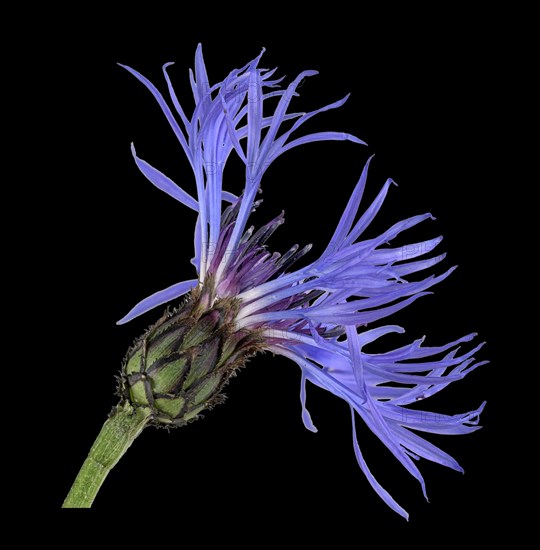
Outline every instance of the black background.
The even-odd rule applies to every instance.
[[[110,475],[95,502],[94,511],[115,512],[128,503],[149,503],[188,523],[198,517],[262,517],[278,528],[296,518],[326,530],[342,528],[347,535],[358,529],[381,527],[405,533],[420,533],[433,526],[443,532],[454,531],[456,518],[473,523],[478,534],[508,510],[503,470],[504,448],[500,316],[493,299],[503,277],[497,255],[505,252],[499,215],[504,205],[499,128],[506,114],[500,83],[510,78],[504,54],[507,40],[490,16],[448,12],[372,18],[371,14],[319,14],[314,20],[276,14],[266,22],[250,11],[242,12],[252,25],[201,11],[182,18],[164,11],[156,21],[144,12],[131,21],[99,15],[87,26],[68,26],[46,32],[34,71],[42,92],[42,168],[47,172],[47,262],[42,266],[54,279],[40,304],[51,312],[43,330],[53,335],[55,372],[51,420],[45,428],[53,456],[43,492],[47,507],[58,509],[102,424],[114,403],[115,376],[127,346],[159,315],[156,311],[120,328],[114,323],[140,299],[177,281],[192,277],[193,213],[153,187],[134,166],[129,145],[134,141],[139,155],[195,194],[189,166],[160,110],[146,89],[115,62],[127,64],[143,73],[165,93],[161,64],[176,61],[170,72],[185,110],[192,108],[188,77],[197,43],[202,41],[210,81],[216,82],[266,49],[261,65],[293,78],[303,69],[319,69],[320,75],[304,81],[292,109],[307,111],[352,93],[345,107],[316,117],[304,131],[339,130],[358,134],[370,147],[338,142],[306,145],[282,156],[265,176],[263,206],[254,219],[263,222],[285,209],[287,223],[269,244],[282,253],[290,244],[314,242],[313,259],[329,239],[368,156],[376,152],[364,204],[374,197],[388,176],[397,181],[368,236],[372,236],[405,217],[429,211],[437,218],[405,234],[402,244],[445,234],[439,250],[449,252],[442,268],[459,263],[459,269],[435,291],[389,321],[405,326],[407,334],[386,342],[396,346],[427,334],[427,344],[439,345],[475,330],[488,344],[478,357],[492,362],[425,403],[427,409],[448,413],[469,411],[487,399],[481,430],[469,436],[430,438],[462,463],[466,476],[422,460],[430,504],[426,503],[417,484],[362,425],[358,432],[368,464],[381,483],[412,516],[408,524],[384,505],[364,478],[353,457],[348,406],[317,388],[308,387],[308,405],[319,433],[306,432],[300,419],[298,367],[285,359],[268,355],[255,358],[227,388],[228,401],[201,420],[177,431],[146,430]],[[225,181],[238,193],[242,183],[239,165],[232,164]]]

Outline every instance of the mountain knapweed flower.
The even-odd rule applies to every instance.
[[[309,431],[317,431],[306,407],[306,384],[307,380],[348,402],[351,411],[353,448],[359,465],[377,494],[395,511],[406,518],[408,513],[377,483],[364,460],[356,435],[355,424],[357,414],[419,483],[425,495],[424,480],[413,459],[422,458],[462,471],[456,460],[415,433],[464,434],[477,430],[482,405],[472,412],[454,415],[432,414],[405,406],[433,395],[484,363],[474,363],[473,355],[482,345],[461,354],[459,345],[473,340],[474,333],[440,347],[423,347],[423,339],[385,353],[365,353],[364,346],[386,334],[405,330],[390,324],[369,329],[364,327],[410,305],[453,271],[413,281],[408,278],[441,262],[445,254],[421,260],[440,243],[441,237],[397,248],[387,246],[398,234],[432,217],[426,213],[398,222],[376,238],[358,240],[378,212],[393,182],[387,179],[374,202],[356,219],[368,174],[369,159],[327,247],[320,257],[295,272],[292,265],[311,249],[295,246],[283,255],[267,251],[266,241],[285,220],[281,214],[258,230],[247,226],[266,168],[283,153],[305,143],[328,140],[362,141],[346,133],[324,132],[298,136],[299,128],[316,114],[342,106],[348,97],[309,113],[288,113],[289,105],[300,83],[316,71],[304,71],[285,89],[280,89],[273,70],[258,69],[260,55],[241,69],[232,71],[222,82],[210,86],[200,45],[195,56],[195,74],[189,73],[196,108],[189,119],[176,96],[165,66],[163,70],[174,113],[158,89],[136,70],[123,66],[150,91],[163,111],[195,174],[197,200],[132,151],[137,166],[150,182],[196,213],[194,265],[198,276],[158,292],[140,302],[118,323],[124,323],[158,306],[188,294],[179,308],[167,313],[137,341],[126,357],[119,383],[120,402],[104,426],[64,505],[74,507],[89,506],[108,472],[146,425],[181,426],[221,400],[221,391],[231,374],[256,352],[266,350],[293,360],[301,369],[300,397],[303,422]],[[232,152],[245,164],[245,187],[239,198],[223,189],[223,170]],[[263,115],[263,106],[269,98],[279,98],[272,116]],[[284,121],[291,121],[286,131],[281,128]]]

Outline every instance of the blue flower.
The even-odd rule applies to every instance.
[[[256,200],[264,172],[277,157],[295,147],[316,141],[346,140],[365,145],[361,140],[347,133],[327,132],[298,135],[299,128],[316,114],[342,106],[348,97],[309,113],[288,113],[289,106],[302,80],[317,73],[305,70],[283,90],[271,70],[257,68],[262,54],[240,69],[234,70],[221,82],[210,85],[200,44],[195,55],[195,74],[189,73],[196,108],[189,119],[174,92],[167,70],[170,62],[162,67],[175,114],[158,89],[141,74],[127,66],[121,65],[142,82],[157,100],[194,171],[197,194],[196,199],[131,150],[138,168],[156,186],[198,214],[195,231],[194,279],[180,282],[141,301],[118,323],[124,323],[199,286],[211,285],[215,298],[236,297],[241,305],[235,322],[239,331],[257,331],[264,336],[264,348],[294,361],[301,369],[300,396],[303,422],[310,431],[317,431],[306,407],[306,384],[307,380],[348,402],[351,412],[353,446],[357,461],[373,488],[392,509],[407,518],[408,514],[374,478],[365,462],[356,436],[355,423],[357,414],[421,486],[426,495],[424,480],[414,461],[421,457],[462,472],[456,460],[415,433],[463,434],[479,430],[478,421],[484,404],[472,412],[448,416],[405,407],[436,393],[481,365],[473,357],[483,344],[463,353],[459,345],[472,341],[474,333],[440,347],[423,347],[423,339],[385,353],[365,353],[364,346],[389,333],[403,333],[405,329],[394,325],[365,328],[430,293],[429,289],[450,275],[454,268],[413,282],[408,276],[430,269],[444,259],[445,254],[425,258],[441,241],[441,237],[394,248],[387,246],[400,233],[432,217],[428,212],[394,224],[377,238],[359,240],[380,209],[393,182],[390,178],[363,214],[357,217],[366,182],[371,158],[365,166],[325,252],[306,266],[295,271],[290,267],[311,248],[295,246],[282,256],[268,252],[265,242],[284,221],[282,214],[258,230],[247,226],[249,216],[259,204]],[[245,164],[245,187],[239,198],[223,189],[223,170],[232,152]],[[262,112],[269,98],[279,98],[271,117]],[[291,121],[287,130],[281,129],[285,121]]]

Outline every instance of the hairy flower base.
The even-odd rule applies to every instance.
[[[171,313],[167,313],[140,338],[135,343],[126,356],[119,380],[119,396],[133,406],[149,409],[152,423],[159,426],[181,426],[198,418],[198,414],[205,409],[209,409],[223,401],[222,389],[234,372],[245,364],[248,358],[261,349],[261,331],[235,330],[235,319],[239,309],[239,301],[233,298],[215,299],[211,283],[201,289],[195,288],[184,303]]]

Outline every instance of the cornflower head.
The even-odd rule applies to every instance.
[[[222,389],[232,375],[253,355],[264,350],[286,357],[300,366],[300,399],[302,420],[308,430],[317,431],[306,406],[306,385],[308,381],[344,400],[350,406],[353,450],[359,465],[374,490],[393,510],[404,517],[409,515],[373,477],[364,459],[354,426],[358,416],[418,482],[426,496],[425,482],[415,462],[420,457],[462,472],[455,459],[416,433],[463,434],[478,430],[479,416],[485,404],[473,411],[454,415],[434,414],[407,406],[435,394],[484,363],[473,358],[483,344],[460,349],[477,335],[470,334],[442,346],[426,347],[423,338],[383,353],[368,353],[363,348],[386,334],[405,332],[401,326],[373,324],[410,305],[451,274],[454,267],[438,275],[416,276],[440,263],[446,254],[427,257],[441,242],[441,237],[394,248],[390,242],[403,232],[433,217],[427,212],[393,224],[378,237],[361,240],[364,233],[377,214],[394,182],[388,178],[371,204],[361,208],[371,157],[366,163],[325,251],[302,267],[295,269],[295,263],[309,253],[311,246],[294,246],[283,255],[268,250],[267,241],[285,221],[282,213],[258,229],[249,225],[249,217],[261,202],[257,198],[265,172],[274,160],[292,148],[316,141],[343,140],[366,145],[351,134],[329,131],[301,135],[301,126],[317,114],[342,106],[349,96],[308,113],[288,112],[301,81],[317,73],[305,70],[284,89],[272,70],[258,68],[262,54],[218,83],[210,85],[200,44],[195,54],[195,71],[189,75],[196,108],[189,118],[176,95],[168,73],[169,63],[162,67],[169,99],[141,74],[128,66],[121,65],[145,86],[159,104],[194,173],[196,198],[138,155],[132,144],[132,152],[136,165],[151,183],[197,214],[194,236],[194,278],[161,290],[138,303],[118,324],[126,323],[152,309],[184,297],[175,309],[167,311],[128,351],[119,380],[120,403],[105,424],[64,504],[68,507],[90,506],[106,475],[146,425],[182,426],[223,400]],[[239,197],[224,189],[224,169],[230,156],[235,154],[245,166],[245,185]],[[268,100],[277,98],[276,108],[268,115]]]

